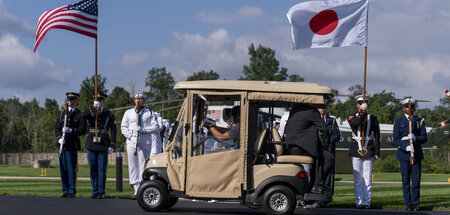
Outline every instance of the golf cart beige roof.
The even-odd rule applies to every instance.
[[[324,104],[324,96],[328,97],[332,95],[331,89],[326,86],[321,86],[315,83],[295,82],[260,81],[229,80],[204,80],[202,81],[186,81],[177,83],[174,87],[174,90],[182,93],[188,90],[224,91],[249,91],[248,100],[255,100],[278,101],[318,104]]]
[[[174,90],[179,91],[189,90],[193,89],[202,90],[232,90],[241,91],[280,92],[293,93],[316,94],[331,94],[331,89],[328,87],[319,85],[314,83],[296,82],[288,82],[266,81],[223,80],[204,80],[202,81],[189,81],[179,82],[174,86]]]

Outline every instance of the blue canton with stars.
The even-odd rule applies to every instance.
[[[98,7],[97,0],[86,0],[70,5],[68,9],[69,10],[78,10],[86,13],[91,15],[98,16]]]

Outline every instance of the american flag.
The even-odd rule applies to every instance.
[[[55,9],[44,12],[38,19],[36,34],[36,39],[34,47],[34,53],[37,48],[39,44],[44,37],[48,31],[54,28],[64,29],[76,32],[90,37],[97,38],[97,30],[98,8],[97,0],[86,0],[70,5],[63,6]]]

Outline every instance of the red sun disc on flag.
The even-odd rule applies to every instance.
[[[334,31],[336,28],[338,24],[339,20],[336,12],[332,10],[325,10],[315,15],[309,22],[310,28],[315,34],[321,35],[325,35],[330,33]]]

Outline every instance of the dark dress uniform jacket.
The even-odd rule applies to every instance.
[[[348,151],[349,156],[362,158],[368,158],[376,156],[374,155],[380,156],[380,135],[379,122],[376,116],[370,114],[370,127],[369,134],[366,133],[368,124],[367,123],[367,112],[361,112],[350,115],[348,121],[353,133],[357,134],[358,127],[364,122],[364,132],[366,137],[370,135],[373,139],[369,140],[367,144],[367,154],[363,157],[358,152],[358,146],[357,141],[353,139],[349,147],[349,153]],[[361,143],[363,146],[364,144],[362,141]]]
[[[297,145],[309,155],[315,157],[321,156],[323,149],[319,140],[318,134],[318,130],[327,131],[325,123],[320,116],[320,114],[317,109],[309,105],[303,104],[298,104],[293,107],[290,112],[289,118],[287,122],[285,132],[286,136],[285,138],[286,142]]]
[[[409,134],[408,127],[408,118],[404,115],[401,117],[396,119],[394,123],[393,134],[393,138],[395,145],[399,148],[397,151],[396,158],[399,160],[410,160],[410,152],[406,151],[406,147],[408,146],[408,140],[400,140]],[[417,117],[412,115],[412,132],[415,136],[417,141],[413,142],[414,150],[414,159],[419,160],[423,159],[422,144],[426,143],[427,139],[426,128],[422,118]]]
[[[86,131],[86,127],[85,120],[82,116],[82,112],[75,108],[74,110],[68,113],[67,122],[66,126],[72,129],[72,133],[66,133],[65,138],[65,143],[63,146],[63,150],[71,151],[76,150],[81,150],[79,136],[84,135]],[[64,126],[64,118],[65,112],[63,109],[60,113],[55,124],[54,131],[55,135],[58,141],[62,136],[63,132],[61,131]],[[60,144],[57,142],[55,147],[59,148]]]
[[[117,133],[114,114],[110,111],[104,108],[100,111],[98,111],[97,122],[97,136],[100,137],[100,142],[95,142],[93,141],[95,134],[94,130],[95,128],[95,120],[96,122],[95,112],[96,112],[94,107],[91,107],[83,112],[83,116],[89,123],[89,132],[86,141],[86,149],[93,151],[103,151],[107,150],[111,143],[116,143],[116,133]]]

